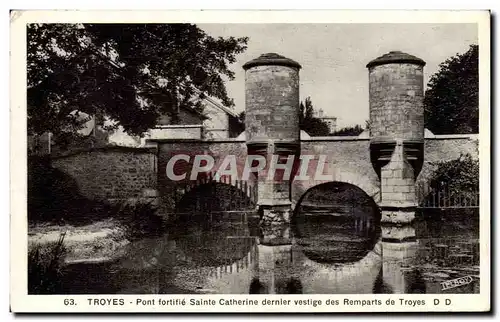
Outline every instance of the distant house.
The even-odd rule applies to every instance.
[[[231,108],[227,107],[213,99],[209,97],[200,98],[203,108],[203,112],[193,109],[187,108],[183,108],[179,111],[175,121],[167,114],[160,117],[156,126],[148,131],[142,138],[134,138],[125,133],[122,128],[109,135],[109,143],[118,145],[131,146],[142,146],[146,145],[148,139],[198,139],[209,140],[224,139],[236,137],[243,131],[242,125],[240,124],[237,113]]]
[[[330,133],[334,133],[336,131],[337,125],[337,118],[335,117],[325,115],[323,110],[321,109],[320,109],[316,111],[314,117],[319,119],[326,123],[328,126],[330,130]]]
[[[179,111],[178,122],[173,122],[169,115],[165,115],[161,117],[156,127],[152,129],[145,135],[145,139],[203,139],[207,140],[222,139],[237,137],[243,130],[242,126],[239,121],[237,113],[231,108],[227,107],[210,97],[200,98],[203,108],[203,112],[192,109],[185,108]]]

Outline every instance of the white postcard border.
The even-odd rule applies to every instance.
[[[487,311],[491,308],[490,287],[490,221],[490,54],[490,13],[486,11],[427,11],[423,10],[391,11],[378,10],[350,11],[343,10],[249,11],[186,10],[164,11],[42,11],[11,11],[11,75],[10,79],[11,91],[10,110],[11,138],[11,168],[10,181],[11,185],[10,248],[11,252],[10,269],[11,310],[15,312],[269,312],[360,312]],[[258,23],[429,23],[477,23],[479,35],[480,75],[480,131],[479,135],[480,181],[480,294],[429,294],[417,295],[407,294],[395,295],[372,294],[354,295],[291,295],[287,296],[269,295],[108,295],[27,295],[27,212],[26,208],[27,192],[26,83],[26,26],[27,22],[137,22]],[[281,306],[276,307],[266,306],[161,306],[157,307],[132,305],[138,298],[145,299],[171,298],[196,299],[209,298],[217,301],[221,298],[248,299],[300,299],[325,300],[329,298],[361,300],[366,299],[380,299],[384,304],[387,299],[425,300],[425,305],[416,307],[383,305],[377,306]],[[87,298],[100,299],[123,299],[125,305],[93,306],[86,304]],[[78,305],[66,305],[64,299],[73,299]],[[453,302],[450,306],[442,304],[447,298]],[[433,299],[440,299],[441,305],[433,305]]]

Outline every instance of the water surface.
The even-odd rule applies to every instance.
[[[322,210],[298,212],[288,230],[288,242],[277,245],[265,243],[255,214],[234,212],[217,215],[195,214],[178,221],[163,237],[146,239],[127,245],[123,256],[113,262],[93,264],[79,264],[69,265],[65,273],[62,293],[115,294],[166,293],[217,294],[343,294],[397,293],[479,293],[479,256],[477,223],[470,219],[464,220],[454,218],[452,223],[442,224],[447,217],[419,213],[415,224],[411,227],[404,227],[404,233],[416,236],[411,242],[400,243],[388,242],[381,237],[381,227],[376,212],[358,210],[349,212],[329,211]],[[470,284],[443,291],[440,282],[464,276],[473,276],[474,281]]]

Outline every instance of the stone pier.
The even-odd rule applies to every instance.
[[[414,230],[411,226],[412,222],[415,217],[416,202],[415,183],[415,177],[413,168],[407,160],[403,150],[403,144],[401,140],[398,140],[389,162],[381,170],[381,202],[380,206],[381,212],[382,236],[385,241],[402,242],[413,241],[415,236]]]

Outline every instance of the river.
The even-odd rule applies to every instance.
[[[298,212],[290,226],[287,241],[272,245],[265,242],[256,216],[235,212],[221,217],[198,214],[171,226],[170,232],[159,238],[146,239],[128,244],[120,257],[112,261],[101,263],[80,263],[68,265],[64,271],[61,293],[68,294],[275,294],[359,294],[384,293],[479,293],[479,232],[476,221],[453,213],[437,216],[431,213],[418,213],[416,222],[410,227],[403,227],[404,233],[415,236],[404,242],[387,241],[381,237],[381,226],[370,216],[344,216],[332,213],[318,212],[314,213]],[[468,284],[446,289],[443,282],[467,276]]]

